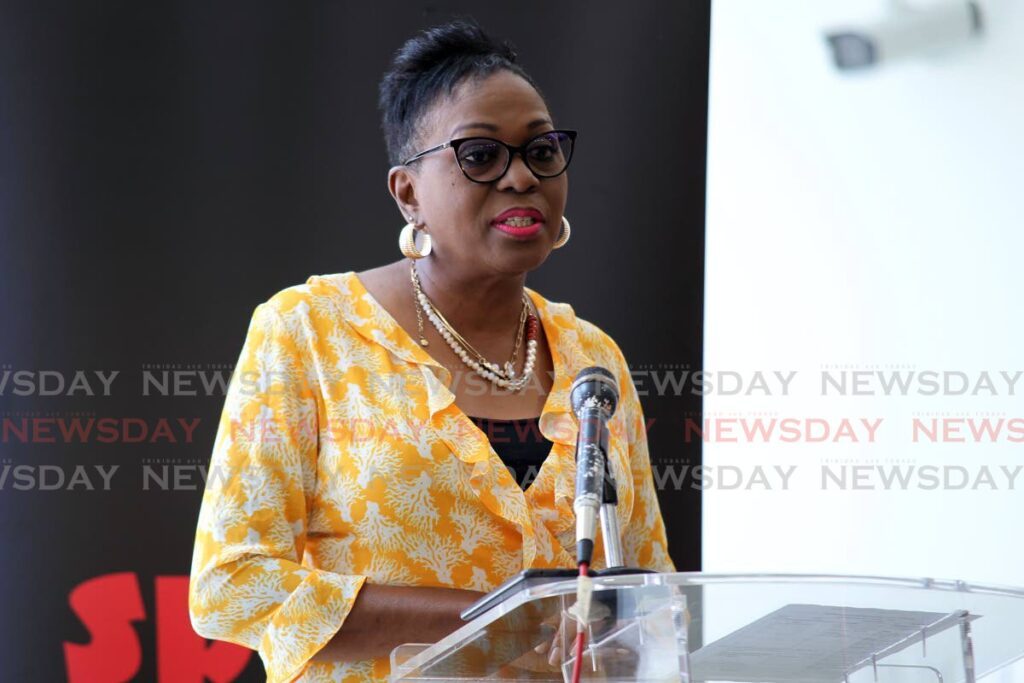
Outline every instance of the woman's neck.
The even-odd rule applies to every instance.
[[[506,334],[519,318],[522,308],[525,275],[511,276],[498,274],[460,273],[449,267],[438,267],[429,258],[415,263],[421,286],[425,294],[452,326],[462,334],[477,335]]]

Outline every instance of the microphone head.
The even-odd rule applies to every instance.
[[[570,393],[570,401],[574,412],[578,417],[584,408],[596,407],[601,409],[606,419],[610,419],[616,409],[618,398],[618,392],[617,383],[613,374],[605,368],[598,366],[591,366],[580,371],[573,383]]]

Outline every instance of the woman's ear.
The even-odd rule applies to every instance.
[[[414,217],[418,214],[419,208],[416,193],[415,183],[416,179],[415,173],[407,166],[394,166],[389,170],[388,179],[388,189],[403,216],[407,217]]]

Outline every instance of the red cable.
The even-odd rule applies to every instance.
[[[572,683],[579,683],[581,677],[583,653],[586,629],[578,627],[575,645],[575,659],[572,677]],[[580,576],[587,576],[589,566],[587,562],[580,562],[579,566],[580,572]]]

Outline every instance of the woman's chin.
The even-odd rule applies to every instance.
[[[532,271],[538,268],[547,260],[551,250],[544,241],[539,241],[530,248],[510,249],[506,248],[495,254],[492,262],[501,272],[510,273],[523,273]]]

